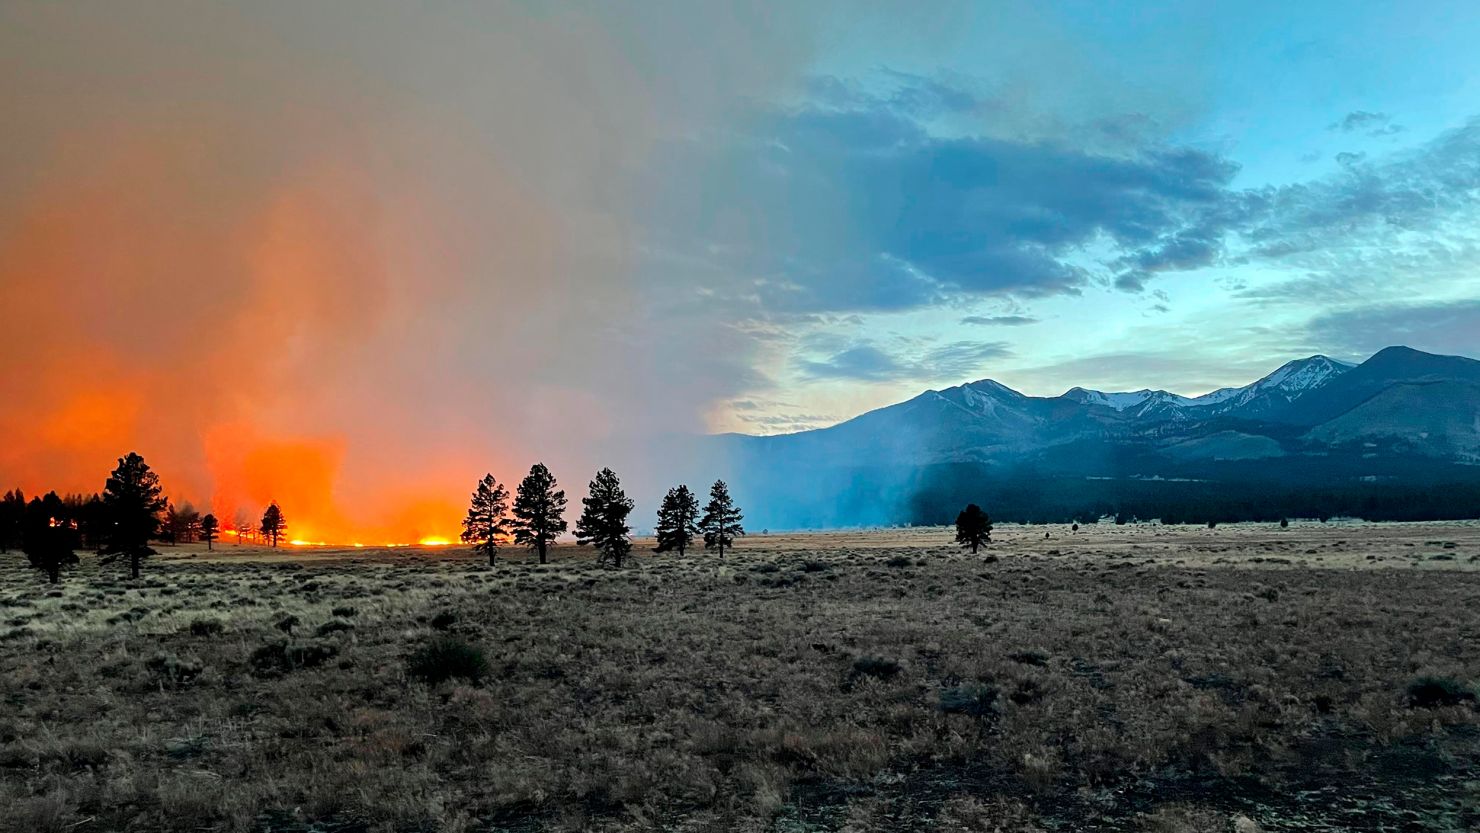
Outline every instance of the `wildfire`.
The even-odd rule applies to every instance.
[[[447,546],[452,543],[449,539],[435,536],[421,538],[418,542],[419,545],[436,547],[441,546]]]

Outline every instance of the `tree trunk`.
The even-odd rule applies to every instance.
[[[972,546],[972,553],[977,555],[978,550],[979,542],[973,539]]]
[[[495,566],[496,562],[496,550],[490,549],[489,552],[489,563],[490,567]]]
[[[543,565],[547,563],[547,544],[543,539],[539,541],[538,546],[539,563]]]
[[[208,551],[213,551],[213,539],[209,539],[207,540],[208,546]]]
[[[130,556],[131,578],[137,580],[140,576],[140,557],[136,554]]]
[[[59,583],[59,579],[60,567],[53,567],[48,569],[48,573],[49,583],[54,584]]]

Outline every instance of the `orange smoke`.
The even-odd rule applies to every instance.
[[[303,541],[401,543],[457,537],[463,491],[495,459],[484,437],[463,435],[455,445],[479,461],[470,464],[444,453],[435,463],[415,452],[423,422],[381,384],[398,385],[386,356],[421,328],[425,303],[398,308],[415,276],[397,280],[387,273],[386,239],[377,227],[373,195],[360,174],[337,165],[314,165],[262,186],[201,193],[192,168],[194,143],[151,134],[120,144],[111,156],[66,159],[71,174],[29,194],[19,219],[0,229],[0,430],[0,483],[28,491],[99,491],[116,458],[137,449],[161,475],[171,499],[208,507],[232,530],[239,520],[255,523],[270,500],[284,507],[291,537]],[[350,460],[351,441],[366,452]]]

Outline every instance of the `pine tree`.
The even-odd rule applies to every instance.
[[[31,566],[44,572],[52,584],[58,583],[61,569],[79,562],[73,550],[77,544],[77,532],[68,515],[63,501],[54,491],[41,498],[33,499],[26,507],[23,523],[22,547]]]
[[[18,489],[5,493],[0,499],[0,553],[8,553],[12,547],[20,547],[27,508],[23,492]]]
[[[582,499],[583,511],[577,522],[575,531],[578,545],[595,545],[601,552],[600,563],[610,563],[621,569],[625,556],[631,551],[630,528],[626,520],[634,507],[633,501],[626,496],[615,473],[609,468],[603,468],[590,483],[588,496]]]
[[[705,549],[718,550],[718,554],[722,559],[726,547],[732,545],[735,537],[745,535],[744,530],[740,523],[744,519],[739,508],[734,505],[724,481],[719,479],[711,488],[710,499],[704,510],[704,515],[698,525],[703,534]]]
[[[992,527],[989,516],[977,504],[969,504],[956,518],[956,541],[964,546],[969,546],[973,554],[977,553],[979,546],[984,543],[990,543]]]
[[[696,497],[686,485],[678,485],[667,492],[658,511],[655,552],[677,551],[682,557],[698,532],[699,509]]]
[[[286,518],[278,504],[274,500],[265,511],[259,524],[259,529],[262,535],[270,540],[272,548],[277,548],[280,537],[285,534],[288,526]]]
[[[103,497],[108,525],[107,542],[103,550],[106,563],[122,558],[128,561],[132,578],[138,579],[142,560],[155,552],[148,543],[160,532],[162,515],[168,501],[163,497],[158,475],[151,470],[140,455],[131,452],[124,458],[119,458],[118,465],[106,482]]]
[[[209,551],[213,550],[213,542],[219,537],[219,523],[216,517],[212,513],[208,513],[200,519],[199,528],[199,537],[207,543]]]
[[[536,551],[541,564],[547,563],[548,546],[569,527],[562,516],[567,503],[564,491],[555,489],[556,481],[543,463],[536,463],[518,487],[513,507],[513,540]]]
[[[472,495],[467,516],[463,521],[462,541],[473,545],[474,551],[488,555],[490,567],[495,564],[498,547],[509,533],[508,504],[508,492],[491,474],[487,474],[478,484]]]

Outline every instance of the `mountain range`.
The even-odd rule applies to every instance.
[[[1253,483],[1271,481],[1329,489],[1357,483],[1412,483],[1480,479],[1480,362],[1462,357],[1435,355],[1404,347],[1388,347],[1356,366],[1321,355],[1291,361],[1248,385],[1188,397],[1162,390],[1111,392],[1075,387],[1056,397],[1027,396],[989,378],[932,391],[829,427],[783,435],[722,437],[731,459],[742,474],[807,504],[802,484],[817,480],[821,487],[898,499],[898,491],[928,486],[930,468],[967,466],[984,478],[1058,478]],[[848,516],[816,507],[799,518],[846,523]],[[874,513],[872,522],[890,520]]]

